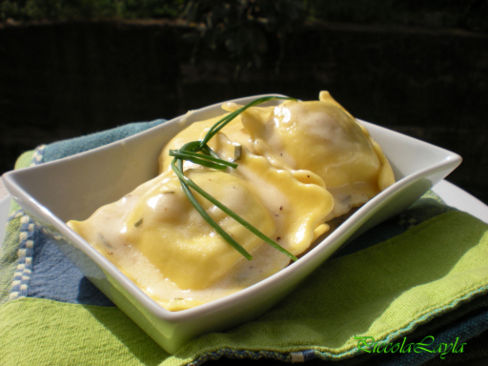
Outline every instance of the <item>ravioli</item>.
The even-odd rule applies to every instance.
[[[351,207],[362,204],[392,182],[393,174],[386,157],[364,128],[326,93],[322,92],[319,102],[287,101],[276,107],[253,107],[240,114],[213,137],[209,144],[220,157],[229,161],[236,160],[237,168],[219,171],[186,161],[184,165],[185,174],[203,189],[294,255],[298,256],[310,249],[314,241],[329,230],[328,220],[349,211]],[[101,207],[84,221],[69,220],[68,225],[97,249],[152,298],[170,311],[183,310],[215,300],[254,284],[289,265],[290,258],[271,247],[210,202],[194,194],[204,211],[254,257],[248,261],[224,240],[202,217],[190,203],[170,165],[173,157],[169,156],[169,149],[178,149],[188,142],[202,139],[206,133],[222,116],[194,123],[179,133],[164,147],[159,158],[160,174],[117,201]],[[226,111],[235,110],[238,106],[227,104],[222,107]]]
[[[320,93],[319,101],[300,102],[296,101],[287,101],[276,107],[260,108],[251,108],[241,114],[242,124],[249,133],[253,142],[253,151],[266,157],[273,165],[293,169],[305,169],[313,172],[322,178],[327,188],[335,197],[335,207],[328,219],[345,214],[352,208],[361,205],[394,182],[394,176],[390,165],[377,143],[371,138],[367,130],[362,126],[339,104],[326,91]]]

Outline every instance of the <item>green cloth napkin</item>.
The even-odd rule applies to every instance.
[[[487,290],[488,284],[488,246],[487,225],[462,212],[451,211],[421,224],[390,240],[347,256],[328,261],[283,302],[259,318],[225,332],[207,334],[191,342],[174,355],[169,355],[161,349],[121,312],[117,308],[70,304],[35,298],[23,298],[8,302],[0,307],[0,322],[2,329],[0,352],[3,365],[182,365],[214,352],[226,350],[243,350],[287,353],[311,348],[331,358],[347,356],[362,352],[357,349],[358,340],[354,337],[369,336],[377,340],[391,340],[406,334],[416,326]]]
[[[324,359],[345,359],[349,357],[371,355],[376,348],[357,347],[361,339],[389,344],[407,339],[417,327],[487,293],[488,287],[488,225],[465,213],[451,210],[424,221],[387,240],[357,252],[328,260],[284,300],[259,318],[223,332],[205,334],[189,342],[173,355],[166,353],[116,307],[73,304],[33,297],[22,297],[4,302],[0,307],[0,365],[172,365],[195,364],[224,355],[231,357],[252,358],[268,357],[289,361],[302,361],[310,355]],[[21,216],[11,219],[0,259],[0,276],[4,277],[0,290],[6,293],[7,278],[13,269]],[[422,207],[421,201],[416,208]]]

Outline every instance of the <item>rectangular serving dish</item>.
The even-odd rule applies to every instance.
[[[226,328],[257,316],[281,299],[347,240],[405,209],[427,190],[446,176],[460,164],[462,158],[454,153],[422,141],[364,121],[360,121],[380,145],[391,163],[397,182],[373,198],[361,207],[329,235],[297,261],[267,279],[227,297],[191,309],[174,312],[167,311],[150,298],[103,256],[64,223],[70,219],[84,219],[100,206],[114,201],[157,174],[158,155],[165,144],[178,132],[193,122],[219,115],[222,111],[219,103],[183,115],[140,133],[95,149],[41,165],[4,173],[5,186],[16,201],[35,219],[61,238],[58,242],[61,249],[84,273],[90,280],[159,344],[171,354],[191,338],[203,333]],[[231,100],[243,105],[264,95],[259,95]],[[279,100],[268,104],[280,104]]]

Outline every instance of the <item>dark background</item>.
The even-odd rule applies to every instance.
[[[60,0],[28,1],[0,1],[0,173],[11,169],[18,154],[40,144],[101,130],[129,122],[173,117],[187,110],[230,98],[270,92],[283,93],[303,99],[316,99],[320,90],[326,89],[356,117],[394,129],[454,151],[463,156],[464,162],[448,179],[487,202],[488,154],[487,142],[488,58],[488,2],[474,0],[413,2],[407,1],[251,1],[147,1],[139,6],[130,1],[71,1],[69,6]]]

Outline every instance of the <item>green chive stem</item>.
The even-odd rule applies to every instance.
[[[278,99],[282,99],[286,100],[295,99],[290,97],[270,96],[258,98],[253,101],[234,111],[225,116],[210,128],[203,140],[201,140],[200,145],[202,147],[207,144],[209,140],[238,115],[247,109],[251,107],[271,100]]]
[[[252,255],[247,252],[244,247],[243,247],[238,243],[224,230],[216,223],[200,204],[196,199],[188,187],[184,179],[180,178],[185,176],[182,174],[182,161],[177,159],[173,159],[172,166],[173,169],[180,179],[180,184],[181,184],[183,190],[186,195],[191,203],[200,214],[225,240],[248,260],[252,260]],[[178,160],[179,166],[177,169],[175,162]]]
[[[219,208],[225,213],[261,239],[263,240],[292,259],[297,261],[297,257],[292,254],[282,247],[277,243],[260,231],[254,226],[238,215],[233,211],[207,192],[200,187],[192,180],[179,172],[176,172],[180,180],[184,180],[185,184],[194,190],[210,202]]]
[[[190,188],[219,208],[225,213],[243,226],[252,233],[276,249],[285,254],[295,262],[298,258],[278,244],[255,227],[200,187],[192,180],[184,175],[183,168],[183,160],[188,160],[204,166],[216,169],[237,168],[238,164],[221,159],[216,152],[211,149],[207,144],[209,140],[238,115],[248,108],[274,99],[294,99],[289,97],[269,96],[259,98],[228,114],[215,123],[210,129],[202,140],[189,142],[184,145],[178,150],[170,150],[169,155],[174,157],[171,166],[179,180],[183,191],[191,203],[200,214],[205,221],[210,225],[233,247],[247,259],[251,260],[252,256],[224,230],[216,223],[200,204],[191,191]]]
[[[214,163],[217,165],[224,165],[224,169],[226,167],[237,168],[238,164],[231,162],[209,155],[199,154],[195,152],[190,152],[179,150],[170,150],[168,155],[181,159],[193,161],[192,158],[201,161],[208,161]]]

